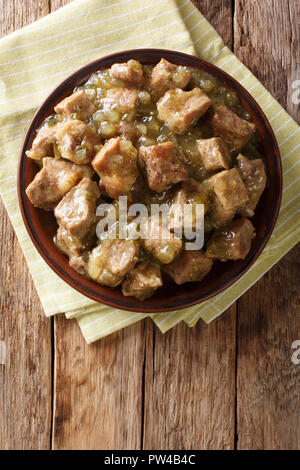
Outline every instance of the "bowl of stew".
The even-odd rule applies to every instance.
[[[151,313],[182,309],[213,297],[241,278],[258,258],[270,237],[276,222],[281,202],[282,174],[279,150],[272,129],[259,105],[237,81],[215,66],[193,56],[173,51],[154,49],[143,49],[120,52],[101,58],[75,72],[54,90],[37,111],[27,132],[21,152],[18,173],[18,196],[23,219],[33,243],[49,266],[65,281],[81,293],[94,300],[117,308],[140,312]],[[191,231],[196,229],[195,208],[199,203],[203,209],[203,243],[200,249],[188,248],[188,240],[178,235],[178,226],[183,220],[174,216],[173,207],[191,206],[191,215],[187,222]],[[126,236],[121,236],[120,201],[125,197],[127,211],[142,203],[150,215],[141,219],[134,227],[137,237],[130,236],[134,218],[128,219]],[[151,208],[161,203],[172,215],[170,225],[164,226],[159,215],[152,215]],[[106,208],[105,216],[115,215],[111,226],[99,232],[99,225],[104,219],[104,212],[99,211],[100,206]],[[142,236],[144,224],[147,228],[146,236]]]

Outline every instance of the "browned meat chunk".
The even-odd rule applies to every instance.
[[[134,267],[138,260],[139,248],[135,242],[131,240],[123,240],[117,239],[111,240],[107,239],[102,241],[102,243],[92,250],[89,258],[88,267],[88,273],[91,278],[103,285],[114,287],[120,284],[127,273]]]
[[[129,193],[138,175],[137,162],[137,151],[133,146],[131,142],[118,137],[109,140],[101,149],[93,160],[92,165],[95,170],[99,175],[108,195],[113,198],[117,199],[121,195],[125,195]]]
[[[67,118],[71,118],[73,117],[80,120],[85,121],[89,115],[93,114],[97,110],[93,104],[89,99],[86,94],[83,90],[78,90],[63,100],[55,106],[54,110],[57,114],[62,115]]]
[[[81,274],[87,275],[88,247],[93,239],[97,222],[96,211],[96,203],[101,194],[96,183],[89,178],[84,178],[78,185],[68,192],[56,208],[54,213],[57,219],[59,226],[56,237],[56,244],[59,249],[69,257],[69,263],[72,268]]]
[[[138,135],[137,129],[135,124],[131,122],[121,121],[120,122],[117,126],[117,130],[118,134],[120,134],[127,140],[129,140],[133,142],[137,139]]]
[[[214,194],[211,197],[211,205],[209,211],[209,215],[214,225],[219,227],[225,224],[234,218],[234,217],[237,211],[235,207],[225,210],[223,206],[218,197]]]
[[[221,138],[215,137],[210,139],[201,139],[197,140],[197,146],[199,153],[200,158],[204,166],[207,171],[213,171],[221,169],[227,169],[231,168],[232,164],[232,159],[230,151],[226,143]]]
[[[72,268],[76,271],[85,276],[87,272],[87,258],[82,249],[82,243],[80,240],[70,236],[69,232],[61,225],[58,229],[55,242],[60,251],[61,251],[69,257],[69,263]]]
[[[233,167],[233,169],[223,171],[217,174],[211,178],[213,189],[216,195],[219,199],[221,203],[225,210],[230,210],[234,208],[238,208],[240,206],[244,203],[248,201],[248,193],[246,188],[241,178],[237,169]]]
[[[80,182],[68,192],[54,210],[54,214],[57,220],[58,224],[62,226],[67,230],[69,235],[83,241],[89,236],[91,232],[95,230],[95,225],[97,221],[96,214],[96,205],[100,195],[100,191],[96,183],[89,178],[83,178]]]
[[[224,138],[224,140],[228,143],[232,150],[237,152],[241,150],[247,143],[251,137],[255,129],[255,124],[247,121],[241,118],[233,112],[227,107],[222,105],[217,107],[212,117],[206,121],[206,124],[213,130],[215,134]]]
[[[206,255],[210,258],[215,258],[223,261],[230,260],[245,259],[249,252],[250,251],[251,243],[255,230],[251,222],[245,218],[234,220],[222,227],[216,229],[210,240],[208,242]]]
[[[191,73],[184,67],[173,64],[162,58],[160,61],[153,69],[150,82],[150,86],[154,91],[160,95],[163,95],[167,90],[177,88],[184,89],[187,85],[191,77]]]
[[[168,273],[173,280],[179,285],[188,282],[192,282],[201,281],[205,277],[212,267],[213,261],[206,256],[202,251],[196,250],[198,251],[184,251],[171,263],[165,266],[164,267],[164,271]]]
[[[237,158],[237,166],[239,170],[244,183],[247,189],[249,197],[249,201],[239,208],[238,212],[244,216],[254,216],[254,211],[264,190],[266,186],[267,179],[264,164],[261,159],[251,160],[240,154]]]
[[[177,89],[167,91],[163,97],[157,102],[158,115],[161,120],[165,122],[170,129],[178,133],[182,133],[197,122],[199,118],[205,114],[211,105],[211,101],[205,93],[199,88],[195,88],[190,91],[186,91],[176,88]]]
[[[47,156],[52,156],[54,153],[53,146],[56,142],[56,136],[58,127],[59,126],[55,125],[51,127],[44,127],[39,130],[32,144],[31,150],[26,151],[26,156],[35,160],[40,160]]]
[[[57,135],[58,150],[63,158],[70,160],[78,164],[85,164],[90,162],[95,155],[99,145],[101,144],[101,140],[94,130],[85,123],[76,119],[67,121],[58,128]]]
[[[160,192],[164,191],[168,187],[188,178],[188,172],[184,165],[179,160],[176,146],[171,142],[167,142],[147,147],[141,147],[139,151],[139,156],[145,165],[145,168],[149,186],[153,191]]]
[[[122,292],[124,296],[134,296],[139,300],[143,300],[152,296],[158,287],[162,286],[162,280],[160,268],[157,264],[151,263],[147,261],[140,263],[134,268],[129,272],[122,285]]]
[[[181,250],[182,246],[182,240],[178,238],[167,228],[166,228],[156,216],[151,216],[148,220],[148,224],[145,224],[144,228],[142,228],[142,233],[148,229],[148,234],[144,233],[144,238],[140,239],[143,246],[152,256],[158,260],[163,264],[167,264],[171,262],[178,255]]]
[[[114,109],[123,114],[130,113],[134,117],[136,113],[136,109],[138,97],[139,90],[135,88],[129,88],[115,87],[107,90],[106,95],[101,99],[101,103],[104,111]]]
[[[127,82],[134,85],[140,86],[143,82],[143,72],[142,65],[138,62],[134,60],[130,60],[126,63],[116,63],[111,66],[111,75],[115,78],[122,81]]]
[[[91,177],[93,173],[91,166],[78,165],[68,162],[50,157],[43,158],[43,167],[36,175],[33,181],[29,185],[26,190],[26,194],[34,206],[47,210],[53,210],[57,204],[69,190],[79,182],[83,177]]]
[[[194,230],[199,227],[196,227],[197,216],[196,205],[200,204],[204,206],[203,215],[206,213],[208,206],[208,191],[205,185],[192,179],[189,179],[179,185],[173,195],[173,200],[171,222],[171,230],[177,232],[183,230],[183,228],[190,230]],[[183,218],[182,216],[185,204],[190,205],[191,209],[190,217]],[[177,206],[179,210],[177,213]]]

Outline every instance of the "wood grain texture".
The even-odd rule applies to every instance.
[[[221,36],[226,46],[232,49],[233,43],[233,20],[232,22],[233,14],[233,0],[191,0],[194,4],[201,12],[207,19]]]
[[[145,402],[143,449],[234,449],[235,421],[235,340],[236,336],[235,319],[235,307],[232,307],[211,325],[207,325],[200,321],[194,328],[190,329],[185,325],[178,325],[165,335],[158,333],[151,324],[148,330],[146,350]]]
[[[41,17],[49,13],[50,10],[49,5],[49,0],[0,0],[0,26],[1,36],[6,35],[26,25],[31,23]]]
[[[1,245],[0,250],[0,275],[1,281],[0,314],[0,341],[2,345],[1,351],[6,350],[2,357],[0,369],[0,449],[48,449],[50,444],[51,392],[51,344],[50,321],[46,319],[38,298],[23,257],[22,251],[17,242],[6,213],[2,207],[0,221]]]
[[[50,8],[51,12],[52,12],[68,4],[72,0],[49,0],[50,6]]]
[[[144,322],[139,322],[91,345],[86,344],[75,321],[67,320],[61,316],[55,321],[55,370],[53,440],[53,449],[141,449],[142,396],[143,372],[145,352],[144,329]]]
[[[299,76],[300,54],[300,30],[299,26],[300,18],[300,8],[298,0],[265,0],[261,2],[257,0],[235,0],[234,29],[234,52],[252,71],[263,83],[274,96],[299,122],[300,118],[300,108],[292,103],[292,82]]]
[[[0,283],[0,340],[6,352],[0,365],[0,449],[48,449],[50,445],[51,393],[51,340],[50,321],[46,319],[19,245],[1,200],[0,201]],[[48,1],[2,0],[0,4],[0,13],[1,35],[4,35],[29,23],[48,12]]]
[[[244,295],[238,302],[237,419],[237,445],[239,449],[300,449],[300,368],[291,362],[291,343],[300,338],[300,328],[299,283],[300,279],[299,246],[294,249]],[[299,107],[293,104],[291,98],[292,82],[297,74],[296,61],[299,67],[299,4],[296,0],[256,1],[238,0],[235,6],[235,52],[294,117],[299,122]]]
[[[293,351],[292,346],[293,341],[300,339],[300,313],[299,292],[300,270],[300,245],[287,255],[273,270],[268,273],[247,293],[239,300],[238,309],[238,347],[237,414],[237,444],[239,449],[300,449],[300,366],[292,363],[291,359]]]

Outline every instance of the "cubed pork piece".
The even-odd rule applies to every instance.
[[[54,155],[53,145],[56,143],[56,137],[58,128],[58,124],[50,127],[43,127],[38,131],[36,136],[33,142],[30,150],[26,151],[26,155],[30,158],[36,160],[41,160],[45,157]]]
[[[167,264],[173,261],[174,258],[178,255],[182,248],[182,240],[176,237],[161,221],[157,216],[150,216],[146,224],[142,228],[142,237],[141,242],[143,247],[147,251],[155,258],[163,264]]]
[[[161,192],[172,185],[187,179],[189,177],[187,169],[181,162],[178,157],[177,147],[171,142],[166,142],[164,143],[147,147],[141,147],[139,150],[139,157],[144,164],[149,187],[154,191]]]
[[[162,286],[162,279],[160,267],[156,264],[146,261],[138,264],[129,272],[127,276],[124,280],[122,286],[122,292],[124,296],[133,296],[142,301],[143,300],[152,296],[158,287]]]
[[[101,140],[94,130],[85,123],[79,120],[73,119],[75,120],[68,120],[58,128],[57,135],[58,150],[63,158],[64,158],[80,165],[89,163],[95,155],[101,143]]]
[[[254,211],[265,188],[267,180],[264,163],[261,159],[250,160],[241,154],[237,158],[237,167],[241,175],[243,181],[247,189],[249,197],[249,201],[244,204],[238,209],[238,213],[243,216],[254,216]]]
[[[244,203],[248,201],[248,192],[245,185],[242,180],[238,171],[236,168],[231,168],[233,169],[223,171],[214,175],[211,179],[213,190],[220,201],[225,210],[230,210],[236,207],[236,209]]]
[[[67,193],[53,211],[59,225],[63,226],[68,232],[70,236],[75,237],[83,241],[90,236],[91,232],[93,232],[97,221],[96,212],[97,201],[100,196],[100,191],[96,182],[93,181],[89,178],[83,178],[80,182]]]
[[[92,166],[101,178],[101,182],[104,186],[108,195],[112,198],[116,199],[121,195],[127,195],[131,189],[138,176],[137,159],[137,151],[130,141],[118,137],[108,140],[95,157],[92,163]]]
[[[87,262],[88,258],[87,253],[88,252],[84,253],[81,241],[75,237],[72,237],[67,230],[63,226],[59,226],[55,239],[55,243],[59,250],[65,254],[69,257],[69,265],[77,272],[83,275],[87,275]]]
[[[204,166],[207,171],[214,171],[222,169],[227,169],[231,168],[232,164],[232,159],[231,155],[230,150],[225,142],[222,138],[214,137],[209,139],[201,139],[197,140],[197,147],[199,154],[199,156]]]
[[[245,259],[249,252],[251,247],[251,243],[255,230],[251,222],[245,218],[237,219],[230,222],[224,226],[216,229],[209,241],[208,240],[206,255],[210,258],[218,259],[222,261],[231,260]]]
[[[212,222],[215,227],[219,227],[225,224],[233,219],[237,211],[236,207],[231,208],[226,210],[223,206],[216,194],[212,194],[211,196],[209,212],[209,216]]]
[[[167,91],[161,99],[157,102],[158,116],[170,129],[178,133],[183,133],[198,121],[207,111],[211,105],[211,101],[205,93],[199,88],[195,88],[190,91],[186,91],[176,88],[176,89]]]
[[[113,109],[122,114],[130,114],[134,118],[136,114],[136,109],[139,91],[138,89],[134,88],[115,87],[108,90],[105,95],[101,100],[101,102],[104,112]]]
[[[233,152],[239,152],[249,141],[255,129],[255,124],[241,118],[226,106],[222,105],[217,107],[213,115],[206,121],[206,125],[212,129],[214,133],[223,138],[228,144]]]
[[[113,77],[119,80],[138,86],[142,85],[143,81],[143,69],[141,64],[137,61],[133,60],[130,60],[126,63],[116,63],[111,66],[110,72]]]
[[[197,218],[197,205],[203,205],[203,212],[199,210],[199,216],[202,212],[203,217],[206,212],[208,207],[208,188],[203,184],[191,178],[177,186],[173,194],[173,202],[171,208],[171,216],[170,227],[172,231],[183,233],[183,230],[194,230],[200,228],[196,226]],[[186,204],[191,209],[191,213],[186,214],[184,218],[184,207]]]
[[[29,199],[34,206],[46,210],[53,210],[58,203],[68,191],[80,181],[83,177],[91,177],[93,173],[91,166],[81,165],[77,165],[73,163],[49,157],[45,157],[43,160],[43,167],[36,175],[33,181],[29,185],[26,190],[26,193]]]
[[[120,121],[118,125],[117,126],[117,133],[124,137],[125,140],[129,140],[133,142],[135,142],[139,136],[136,125],[132,122]]]
[[[187,85],[190,80],[191,76],[191,72],[184,67],[173,64],[166,60],[167,59],[162,58],[158,64],[154,67],[151,75],[150,86],[158,95],[162,96],[167,90],[177,88],[184,89]]]
[[[113,239],[115,240],[105,239],[98,246],[93,249],[90,255],[88,263],[88,275],[97,282],[103,285],[114,287],[120,284],[125,276],[136,264],[139,258],[139,247],[133,240],[129,240]]]
[[[67,97],[55,106],[54,111],[58,114],[63,116],[67,118],[75,118],[84,122],[90,114],[91,115],[97,110],[93,104],[89,99],[86,94],[84,90],[78,90],[71,95]]]
[[[184,251],[172,262],[164,267],[164,271],[174,280],[176,284],[180,285],[187,282],[194,282],[201,281],[207,274],[211,269],[214,262],[206,256],[203,251],[197,250]]]

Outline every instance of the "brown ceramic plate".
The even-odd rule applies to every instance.
[[[213,65],[193,56],[173,51],[154,49],[142,49],[121,52],[104,57],[85,66],[73,74],[59,85],[49,96],[37,111],[27,132],[21,152],[18,173],[18,190],[19,202],[24,222],[30,236],[36,248],[47,263],[60,277],[74,288],[92,299],[117,308],[148,313],[182,309],[208,299],[226,289],[247,272],[261,253],[270,237],[277,219],[281,201],[282,185],[282,170],[278,146],[270,125],[260,107],[243,87],[226,73]],[[114,288],[102,286],[91,280],[86,279],[70,268],[67,257],[58,251],[52,240],[58,228],[53,214],[33,207],[24,191],[39,169],[31,158],[26,158],[25,151],[30,148],[36,132],[46,117],[52,113],[55,105],[65,97],[71,94],[75,86],[83,84],[93,72],[103,68],[107,68],[116,62],[124,62],[132,58],[144,64],[156,64],[162,57],[176,64],[190,66],[204,70],[215,76],[228,87],[237,93],[243,106],[247,111],[256,125],[262,141],[262,153],[264,157],[268,175],[268,186],[262,196],[253,219],[257,235],[253,241],[250,252],[245,260],[224,263],[216,262],[208,276],[201,283],[190,283],[180,286],[175,285],[170,279],[165,279],[164,284],[153,297],[141,302],[132,297],[123,297],[120,287]]]

